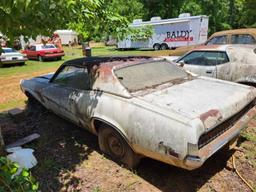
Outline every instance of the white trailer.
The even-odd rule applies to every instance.
[[[156,50],[162,50],[171,48],[171,49],[183,46],[195,45],[203,43],[207,40],[208,30],[208,20],[209,20],[208,16],[202,15],[196,16],[192,16],[188,13],[184,13],[180,15],[179,14],[179,18],[166,19],[162,19],[159,17],[154,17],[149,21],[143,21],[139,19],[134,20],[130,27],[139,28],[137,27],[151,26],[153,30],[153,34],[151,38],[141,41],[132,41],[130,36],[129,36],[123,40],[118,42],[118,49],[141,48],[152,48]]]
[[[71,30],[57,30],[53,33],[57,33],[59,36],[63,45],[68,45],[70,43],[76,43],[78,42],[78,38],[77,33]]]

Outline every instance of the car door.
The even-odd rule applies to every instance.
[[[28,58],[31,59],[35,59],[37,57],[36,54],[36,46],[32,45],[33,46],[30,46],[27,48],[25,53],[26,53]]]
[[[79,67],[67,65],[62,67],[56,74],[50,82],[52,85],[42,90],[42,94],[46,101],[48,106],[51,110],[57,114],[70,120],[79,125],[79,119],[77,113],[76,107],[74,102],[78,99],[81,94],[80,92],[84,90],[89,89],[90,84],[89,83],[89,76],[86,67]]]
[[[231,81],[232,79],[232,74],[233,76],[232,72],[231,67],[232,69],[232,64],[229,58],[227,53],[225,52],[227,51],[220,51],[219,53],[218,51],[217,62],[216,66],[217,68],[217,78],[219,79]]]
[[[193,73],[197,74],[201,76],[206,76],[216,78],[217,76],[217,67],[216,69],[217,59],[218,53],[210,51],[193,51],[178,60],[179,63],[183,63],[185,69]]]

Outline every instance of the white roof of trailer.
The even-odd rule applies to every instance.
[[[60,34],[71,34],[76,35],[77,33],[75,31],[71,30],[56,30],[55,33]]]
[[[196,19],[204,17],[204,18],[208,18],[208,16],[204,15],[200,15],[198,16],[184,17],[180,18],[164,19],[152,21],[144,21],[137,23],[133,23],[129,25],[133,27],[139,26],[148,25],[160,25],[173,23],[177,23],[188,22],[193,19]]]

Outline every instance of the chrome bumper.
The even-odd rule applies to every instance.
[[[256,107],[254,107],[251,109],[243,116],[237,121],[235,125],[234,125],[228,130],[214,140],[209,143],[199,150],[197,156],[187,156],[184,161],[184,165],[186,166],[186,169],[191,170],[198,168],[211,156],[220,149],[227,144],[233,139],[237,137],[240,133],[242,129],[246,126],[248,122],[256,116]]]

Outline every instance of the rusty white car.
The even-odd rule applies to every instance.
[[[118,57],[108,58],[93,57],[71,60],[62,64],[55,74],[49,74],[21,81],[21,90],[29,97],[37,100],[48,109],[60,116],[98,135],[100,149],[113,159],[131,168],[137,165],[141,157],[149,157],[179,167],[190,170],[200,167],[206,160],[223,147],[233,143],[246,123],[255,116],[256,112],[254,107],[256,94],[255,88],[248,86],[211,78],[194,76],[175,65],[163,59],[157,59],[142,57]]]
[[[202,46],[195,49],[176,60],[177,63],[181,63],[185,69],[198,75],[211,77],[235,82],[250,85],[256,86],[256,46],[252,46],[230,45],[213,45],[211,46]]]

